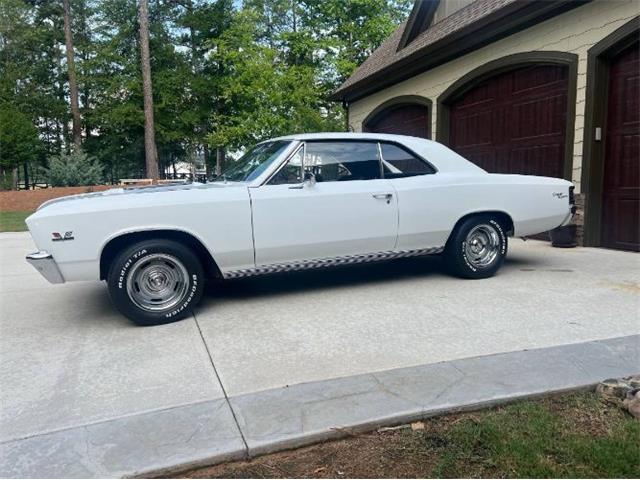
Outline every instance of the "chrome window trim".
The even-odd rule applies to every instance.
[[[381,143],[378,139],[377,144],[378,156],[378,160],[380,171],[380,179],[384,179],[385,178],[384,173],[384,166],[382,154]]]
[[[429,175],[433,175],[438,173],[438,169],[430,162],[422,156],[418,154],[413,150],[405,145],[401,143],[388,140],[378,140],[380,147],[380,158],[381,164],[383,163],[382,144],[387,144],[395,146],[403,150],[413,156],[417,159],[425,163],[433,172],[416,175],[413,175],[400,178],[409,178],[417,176]],[[383,173],[384,175],[384,168]]]
[[[250,182],[248,188],[257,188],[263,186],[268,186],[268,183],[271,179],[289,160],[297,152],[300,147],[304,148],[302,163],[302,173],[304,179],[304,162],[306,154],[306,147],[307,143],[322,142],[347,142],[376,143],[378,147],[379,162],[381,167],[381,179],[384,179],[384,173],[382,149],[382,144],[388,144],[396,146],[404,150],[424,163],[434,171],[430,173],[412,176],[432,175],[437,174],[439,171],[435,166],[421,155],[417,154],[413,149],[402,143],[397,141],[373,138],[351,139],[335,138],[329,137],[327,138],[308,140],[291,140],[291,150],[283,152],[283,160],[276,165],[276,161],[259,177]],[[412,177],[402,177],[406,179]]]
[[[290,142],[290,146],[281,154],[281,158],[285,160],[275,160],[261,175],[249,182],[247,186],[250,188],[256,188],[264,185],[266,181],[271,178],[275,171],[279,170],[285,161],[290,157],[291,153],[296,151],[301,141],[293,139],[295,140],[286,140]],[[264,141],[259,143],[265,143]]]
[[[268,184],[273,177],[277,175],[284,166],[288,163],[291,158],[295,155],[302,149],[303,150],[302,154],[303,156],[301,162],[301,178],[304,178],[304,166],[305,144],[306,142],[302,141],[298,141],[292,152],[285,156],[285,159],[279,165],[260,185],[256,185],[256,187],[267,186],[273,186]],[[284,185],[292,185],[290,184],[281,184]]]

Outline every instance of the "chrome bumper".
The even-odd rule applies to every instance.
[[[48,282],[55,284],[64,283],[65,281],[52,255],[45,251],[37,251],[26,256],[27,262],[34,266],[34,267]]]

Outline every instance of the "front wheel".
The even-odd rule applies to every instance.
[[[507,250],[507,237],[501,224],[494,217],[483,215],[478,215],[465,220],[455,229],[450,238],[445,251],[447,262],[455,274],[464,278],[477,279],[493,276],[503,263]]]
[[[139,325],[146,326],[164,324],[179,320],[187,316],[202,297],[203,289],[203,268],[197,256],[188,248],[181,244],[170,240],[157,239],[139,242],[123,250],[114,260],[111,266],[107,280],[109,293],[112,301],[119,311]]]

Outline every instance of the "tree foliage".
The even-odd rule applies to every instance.
[[[4,108],[0,106],[0,167],[7,169],[12,169],[20,165],[37,160],[41,145],[37,130],[27,116],[19,111],[9,106]]]
[[[156,140],[161,173],[174,163],[198,157],[213,165],[216,149],[233,152],[270,136],[296,132],[345,130],[343,106],[327,100],[328,95],[376,48],[407,15],[412,0],[186,0],[151,1],[149,7],[150,49]],[[144,119],[137,0],[69,0],[83,136],[83,150],[102,165],[108,180],[144,176]],[[0,152],[6,165],[47,165],[53,157],[70,153],[72,141],[69,87],[62,0],[0,0],[0,108],[17,112],[31,124],[42,147],[28,154]]]
[[[103,181],[103,167],[95,158],[91,157],[80,149],[77,149],[68,154],[64,153],[51,157],[48,168],[44,169],[50,184],[55,187],[65,187],[94,185]]]

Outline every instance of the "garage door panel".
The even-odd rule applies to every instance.
[[[608,167],[611,171],[605,177],[605,188],[628,189],[636,189],[638,185],[637,179],[640,174],[640,163],[637,158],[640,158],[640,135],[622,135],[615,147],[610,150],[611,155],[619,160],[616,162],[610,162]]]
[[[603,246],[621,249],[634,250],[638,250],[638,235],[637,231],[638,219],[640,215],[640,209],[636,198],[624,198],[606,197],[603,203],[603,209],[608,212],[608,224],[616,227],[608,229],[603,236]]]
[[[604,168],[601,228],[602,245],[606,247],[639,251],[640,247],[640,79],[640,64],[639,47],[637,43],[624,51],[611,61],[609,76],[608,108]]]
[[[495,102],[498,96],[498,90],[497,85],[488,83],[479,86],[466,94],[456,105],[457,108],[461,110],[466,109],[474,109],[484,104]]]
[[[489,172],[529,174],[560,177],[564,177],[564,163],[568,100],[568,66],[539,65],[522,67],[495,75],[468,91],[455,101],[450,108],[450,144],[452,148]],[[493,150],[492,160],[488,160],[487,150]],[[468,119],[477,119],[482,113],[482,121],[473,122]],[[486,98],[480,109],[478,102],[480,98]],[[491,97],[488,92],[496,92]]]
[[[635,95],[631,95],[630,97],[625,99],[625,101],[622,105],[623,112],[621,122],[626,125],[635,124],[640,121],[640,99]],[[638,92],[640,89],[640,76],[636,76],[625,79],[624,91],[631,92]]]
[[[377,114],[373,120],[364,125],[365,130],[369,132],[408,135],[424,138],[430,138],[430,134],[431,128],[428,107],[423,105],[413,104],[402,104],[392,106]]]
[[[512,107],[511,116],[512,122],[510,122],[513,140],[533,138],[552,135],[557,136],[563,136],[566,128],[566,114],[567,96],[563,94],[514,103]]]
[[[567,79],[568,72],[566,68],[561,66],[537,66],[535,67],[530,67],[517,70],[513,73],[513,89],[512,93],[517,94],[522,94],[529,93],[536,90],[548,91],[555,88],[562,89]]]
[[[509,156],[503,159],[503,167],[501,173],[509,173],[514,170],[527,175],[541,175],[555,177],[561,176],[563,172],[559,170],[557,164],[548,160],[564,155],[564,145],[554,144],[547,145],[517,148],[510,151]]]
[[[481,111],[464,115],[460,115],[456,117],[455,123],[453,131],[455,132],[456,142],[459,147],[478,147],[492,144],[492,135],[494,130],[492,127],[492,112],[489,110],[485,111]]]

